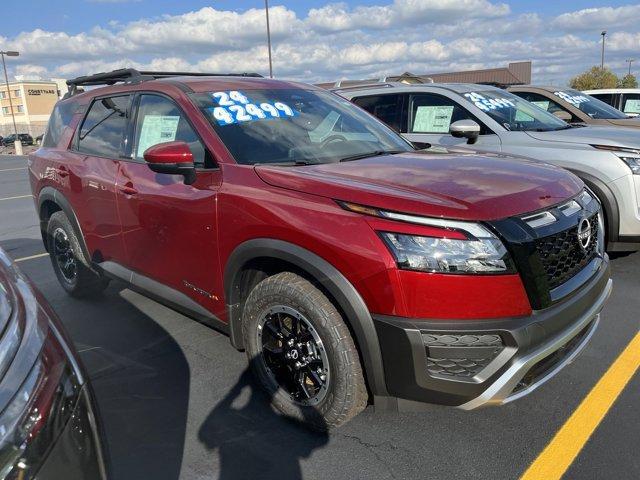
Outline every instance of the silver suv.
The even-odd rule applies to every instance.
[[[386,82],[332,89],[337,93],[365,109],[413,142],[458,146],[472,145],[473,150],[499,152],[525,156],[555,164],[571,171],[580,177],[600,199],[604,208],[609,251],[627,251],[640,250],[640,139],[637,130],[595,126],[570,125],[531,103],[502,89],[484,85],[470,84],[409,84]]]

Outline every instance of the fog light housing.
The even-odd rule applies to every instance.
[[[423,332],[422,337],[427,355],[427,371],[431,377],[453,379],[469,379],[477,375],[502,352],[505,347],[500,335],[494,334],[456,334]]]

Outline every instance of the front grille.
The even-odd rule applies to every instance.
[[[501,337],[496,334],[449,334],[423,333],[422,338],[427,351],[427,371],[431,376],[445,378],[470,378],[476,375],[492,361],[503,350],[504,346]]]
[[[578,239],[578,226],[536,240],[536,249],[539,255],[550,290],[556,288],[574,276],[588,264],[597,254],[598,219],[596,214],[590,218],[591,228],[591,241],[586,249],[582,248]]]

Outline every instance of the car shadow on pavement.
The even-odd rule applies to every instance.
[[[78,351],[91,383],[102,431],[110,478],[114,480],[178,480],[182,467],[188,415],[191,376],[188,361],[181,347],[171,332],[192,322],[151,300],[130,291],[121,283],[113,281],[103,294],[84,299],[71,298],[60,286],[47,256],[17,264],[43,294],[58,315]],[[0,242],[13,259],[44,252],[42,241],[24,238]]]
[[[217,450],[219,458],[219,474],[211,477],[221,480],[254,479],[258,478],[262,480],[276,479],[298,480],[302,478],[300,461],[311,456],[314,451],[323,447],[328,443],[329,435],[324,427],[314,432],[296,420],[290,419],[276,412],[271,405],[269,395],[256,383],[249,366],[241,375],[238,381],[222,400],[216,405],[201,426],[198,434],[200,440],[208,450]],[[301,414],[306,417],[309,413],[301,409]],[[318,422],[318,416],[314,415],[314,421]]]

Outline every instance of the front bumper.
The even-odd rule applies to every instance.
[[[600,312],[612,290],[608,259],[606,255],[597,272],[579,290],[552,306],[526,317],[477,321],[419,320],[377,315],[373,316],[381,346],[387,388],[393,398],[384,405],[401,410],[421,409],[425,402],[454,406],[468,410],[486,405],[506,403],[526,395],[555,375],[577,355],[588,342],[597,327]]]

